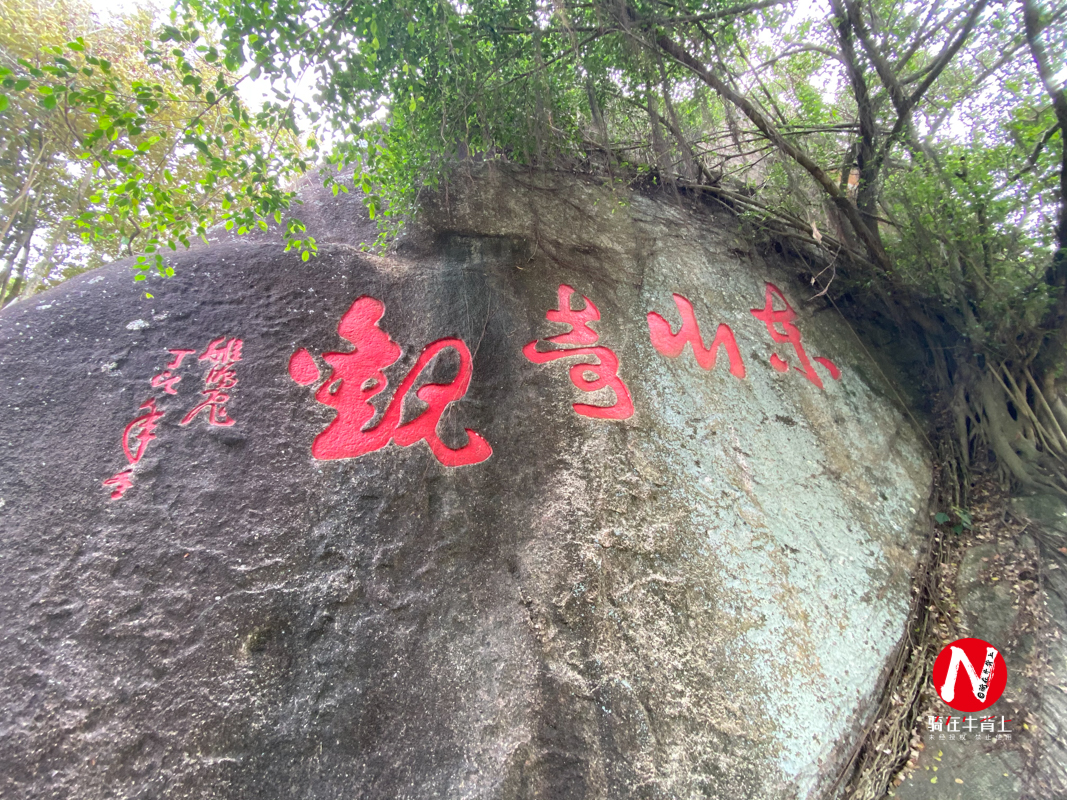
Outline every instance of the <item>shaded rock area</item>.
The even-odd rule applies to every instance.
[[[0,313],[0,660],[0,796],[14,798],[810,798],[824,796],[874,707],[887,659],[901,637],[931,477],[925,453],[852,331],[776,264],[758,255],[726,212],[553,175],[485,172],[428,206],[418,231],[386,258],[320,237],[320,257],[305,263],[273,242],[220,243],[175,257],[176,278],[150,281],[148,300],[124,263],[90,273]],[[716,364],[698,364],[692,343],[669,355],[686,312],[688,302],[706,344],[720,336]],[[650,311],[670,324],[655,346]]]
[[[977,527],[977,535],[960,546],[961,558],[949,570],[955,574],[937,604],[955,616],[956,635],[981,638],[999,649],[1005,661],[1008,681],[1001,699],[984,711],[965,715],[948,707],[927,687],[927,706],[920,721],[922,749],[903,783],[890,794],[905,800],[936,800],[982,796],[1010,800],[1067,799],[1067,691],[1067,650],[1064,646],[1064,631],[1067,626],[1067,505],[1057,497],[1038,496],[1013,499],[1010,511]],[[988,729],[980,724],[988,718]]]
[[[1015,511],[1033,524],[1033,533],[1025,544],[1036,548],[1038,568],[1032,578],[1037,583],[1042,610],[1029,658],[1034,676],[1027,699],[1032,723],[1035,729],[1035,796],[1064,800],[1067,796],[1067,504],[1059,497],[1038,496],[1017,499]]]
[[[1004,800],[1026,797],[1028,757],[1019,744],[1023,734],[1024,710],[1031,687],[1027,669],[1033,648],[1033,637],[1023,632],[1023,624],[1010,583],[1002,579],[1002,568],[1016,553],[1016,541],[1008,540],[973,544],[965,549],[956,572],[954,586],[943,599],[948,607],[958,602],[959,637],[976,637],[995,645],[1004,657],[1008,672],[1008,681],[1001,699],[982,712],[963,715],[938,699],[927,675],[928,708],[919,721],[924,747],[907,779],[891,795],[904,800],[961,800],[972,797],[995,797]]]

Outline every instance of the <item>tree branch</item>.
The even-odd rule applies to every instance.
[[[1008,184],[1012,183],[1020,178],[1034,169],[1042,151],[1055,133],[1061,129],[1060,123],[1058,122],[1049,128],[1035,146],[1033,150],[1022,168],[1008,179]]]
[[[1067,132],[1067,93],[1062,86],[1057,86],[1053,83],[1054,77],[1043,43],[1040,38],[1043,28],[1040,18],[1040,11],[1031,0],[1022,0],[1026,39],[1035,65],[1047,92],[1051,99],[1058,124],[1062,132]],[[1059,222],[1057,228],[1057,242],[1058,250],[1054,259],[1055,285],[1067,288],[1067,138],[1065,143],[1061,153]]]
[[[856,152],[858,170],[857,207],[869,217],[873,217],[876,206],[875,188],[881,163],[876,157],[875,139],[876,127],[873,108],[869,94],[866,80],[852,43],[853,26],[838,0],[831,0],[831,7],[836,19],[836,29],[845,65],[856,102],[860,129],[860,139]],[[870,225],[872,236],[880,240],[877,223]]]
[[[856,233],[868,250],[873,261],[884,268],[888,268],[888,258],[880,242],[873,236],[856,208],[833,180],[805,153],[787,140],[767,118],[746,98],[733,90],[723,80],[665,34],[655,34],[655,43],[659,48],[689,69],[723,98],[741,110],[760,131],[784,154],[804,168],[817,182],[849,221]]]

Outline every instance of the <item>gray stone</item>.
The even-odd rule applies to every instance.
[[[1051,621],[1051,630],[1043,630],[1047,670],[1038,685],[1033,702],[1037,704],[1034,713],[1041,756],[1039,764],[1040,771],[1049,788],[1047,796],[1062,800],[1067,797],[1067,642],[1067,576],[1062,568],[1047,569],[1044,582],[1045,596]],[[1051,554],[1046,554],[1046,562],[1049,566],[1056,564]]]
[[[1013,605],[1014,597],[1010,588],[1002,582],[992,580],[988,572],[991,560],[998,552],[997,544],[983,544],[968,548],[961,561],[956,583],[957,595],[964,613],[964,620],[971,635],[989,642],[1002,651],[1007,659],[1013,655],[1008,646],[1018,614]]]
[[[879,676],[903,630],[931,470],[917,438],[841,318],[804,303],[811,292],[742,240],[730,215],[561,178],[494,175],[454,188],[395,254],[375,258],[338,242],[306,264],[274,243],[218,244],[174,257],[177,278],[135,285],[127,264],[114,265],[0,313],[0,663],[0,796],[104,798],[552,798],[809,798],[831,783],[877,699]],[[364,382],[379,417],[428,344],[458,337],[471,352],[471,384],[424,441],[385,444],[356,457],[320,461],[311,449],[335,416],[336,374],[315,395],[312,369],[328,373],[324,353],[376,354],[367,337],[338,335],[338,321],[366,295],[385,304],[379,327],[401,348],[383,383]],[[567,329],[545,319],[564,283],[599,306],[597,345],[613,349],[635,410],[626,420],[580,416],[571,404],[613,405],[613,389],[584,394],[569,378],[575,357],[536,365],[522,347]],[[730,374],[725,351],[712,371],[698,367],[690,348],[673,360],[652,347],[646,315],[653,310],[679,326],[673,292],[691,299],[706,342],[729,324],[747,368],[744,380]],[[815,363],[822,389],[804,376],[793,346],[775,343],[749,309],[763,308],[768,280],[791,300],[807,352],[836,362],[840,380]],[[455,347],[440,355],[396,407],[395,427],[425,419],[424,383],[457,384],[460,362]],[[128,448],[147,443],[121,498],[102,483],[129,466],[121,437],[152,397],[163,414],[149,440],[144,421],[129,428]],[[211,395],[210,342],[242,340],[240,358],[214,377],[229,399]],[[471,430],[493,449],[489,458],[460,467],[441,462],[474,440]],[[376,421],[347,428],[348,443],[375,435]],[[164,376],[174,348],[194,351]],[[770,366],[774,351],[790,364],[784,373]]]
[[[1031,518],[1046,527],[1067,534],[1067,504],[1064,499],[1053,495],[1040,494],[1036,495],[1013,498],[1011,502],[1014,509],[1023,516]]]
[[[978,797],[1000,800],[1015,800],[1023,797],[1024,782],[1023,761],[1019,753],[1006,741],[940,741],[927,736],[927,745],[917,763],[917,767],[902,784],[889,794],[899,800],[973,800]]]

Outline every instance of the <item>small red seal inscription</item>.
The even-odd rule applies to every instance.
[[[761,309],[751,309],[751,314],[765,323],[768,332],[776,343],[788,343],[792,345],[801,366],[794,368],[818,387],[823,389],[823,383],[811,363],[801,341],[801,334],[798,328],[793,322],[797,315],[780,290],[773,284],[767,282],[765,293],[765,306]],[[826,368],[834,380],[840,379],[840,370],[828,359],[817,356],[814,360]],[[779,372],[786,372],[789,368],[788,364],[776,354],[772,354],[770,361],[772,367]],[[786,306],[784,310],[774,310],[775,296]],[[781,332],[777,326],[781,326]]]
[[[619,359],[610,348],[603,346],[588,347],[598,341],[598,335],[589,324],[600,319],[599,309],[589,298],[583,296],[584,306],[578,310],[571,307],[571,300],[576,290],[562,283],[558,289],[558,308],[549,310],[545,316],[548,321],[572,326],[568,332],[533,341],[524,346],[522,353],[535,364],[543,364],[562,358],[580,356],[584,360],[569,367],[569,378],[575,386],[585,392],[594,392],[604,388],[612,389],[616,400],[611,406],[598,406],[581,403],[572,404],[574,411],[580,415],[594,418],[623,420],[633,416],[634,408],[629,390],[618,374]],[[577,346],[545,351],[537,351],[538,341],[564,346],[573,345]]]
[[[321,356],[331,369],[324,380],[314,359],[305,348],[290,356],[288,371],[293,380],[306,387],[323,380],[315,395],[317,401],[337,410],[337,416],[312,443],[312,456],[322,460],[355,458],[383,448],[391,441],[405,448],[424,440],[436,458],[445,466],[454,467],[481,463],[493,453],[486,440],[473,430],[467,428],[468,444],[454,449],[443,443],[436,432],[442,416],[450,404],[464,397],[469,387],[473,372],[472,356],[466,344],[459,338],[443,338],[428,345],[397,389],[379,423],[367,429],[378,412],[370,400],[385,390],[389,381],[383,372],[400,358],[402,350],[379,325],[385,310],[384,303],[365,295],[355,301],[338,323],[338,333],[355,347],[351,352],[327,352]],[[401,422],[403,402],[421,374],[439,354],[449,349],[456,351],[460,361],[457,375],[448,383],[428,383],[415,390],[415,396],[429,407],[409,422]]]
[[[692,351],[700,367],[706,370],[714,369],[719,348],[724,348],[729,359],[731,374],[740,379],[746,377],[746,370],[732,330],[725,324],[720,324],[710,346],[704,347],[699,325],[696,319],[692,303],[682,295],[674,294],[673,297],[681,319],[681,327],[677,333],[673,333],[669,322],[657,312],[648,313],[647,318],[652,344],[661,353],[670,358],[676,358],[681,355],[687,343],[691,345]]]

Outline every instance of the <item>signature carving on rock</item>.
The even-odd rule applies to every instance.
[[[235,424],[235,420],[228,416],[225,404],[230,398],[230,393],[238,382],[234,365],[241,360],[242,339],[221,337],[210,342],[197,360],[208,362],[209,368],[204,380],[204,390],[200,393],[207,398],[187,413],[179,424],[188,425],[202,412],[207,411],[209,425],[228,427]],[[141,460],[149,443],[156,438],[155,430],[166,411],[157,407],[157,398],[153,396],[140,405],[138,410],[146,412],[130,421],[123,431],[121,444],[129,466],[103,481],[103,486],[111,491],[111,500],[120,500],[133,484],[134,468]],[[185,357],[195,353],[196,349],[168,349],[173,358],[162,371],[150,379],[150,385],[157,389],[162,388],[164,394],[177,395],[177,385],[183,377],[177,374]]]

